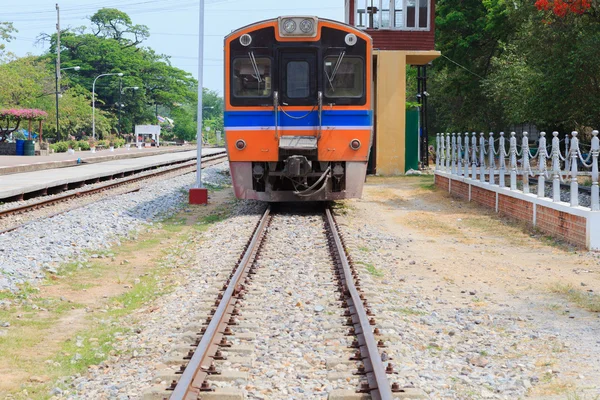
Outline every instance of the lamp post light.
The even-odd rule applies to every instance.
[[[99,75],[94,79],[93,84],[92,97],[93,107],[93,111],[92,115],[93,119],[93,138],[95,141],[95,84],[97,80],[101,77],[106,76],[116,75],[120,77],[121,77],[125,74],[121,73],[108,73]]]
[[[71,70],[79,71],[80,67],[78,66],[62,68],[58,69],[58,59],[55,64],[56,76],[55,75],[56,81],[55,80],[56,86],[56,131],[57,141],[60,141],[59,120],[59,99],[60,93],[59,89],[60,71]]]
[[[118,134],[121,135],[121,111],[124,106],[121,101],[121,97],[124,93],[125,90],[129,89],[134,90],[138,90],[139,88],[138,86],[128,87],[122,88],[122,80],[121,78],[119,83],[120,87],[119,100],[118,107],[119,105],[118,125]]]

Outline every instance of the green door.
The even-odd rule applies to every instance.
[[[405,143],[405,172],[411,169],[418,170],[419,166],[419,113],[418,109],[413,109],[409,110],[406,110],[406,120]]]

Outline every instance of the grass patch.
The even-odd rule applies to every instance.
[[[566,284],[560,284],[558,283],[550,287],[550,291],[553,293],[559,294],[563,296],[570,301],[578,305],[578,306],[591,312],[600,312],[600,296],[592,293],[585,292],[579,289],[576,289],[574,286]]]
[[[432,175],[425,175],[427,176],[422,176],[420,177],[421,179],[419,183],[419,187],[424,190],[429,191],[434,191],[437,189],[435,184],[434,181],[434,176]]]
[[[331,206],[332,210],[333,210],[335,215],[347,215],[352,209],[348,202],[344,201],[334,201]]]
[[[385,275],[384,274],[381,270],[377,269],[374,265],[366,262],[359,261],[357,264],[363,265],[369,274],[370,274],[377,277],[382,277]]]
[[[363,246],[358,247],[358,250],[364,252],[368,252],[372,251],[367,247]]]

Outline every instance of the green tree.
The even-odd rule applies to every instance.
[[[0,62],[6,57],[5,50],[5,44],[1,42],[9,42],[14,38],[11,34],[18,31],[14,27],[12,23],[8,22],[0,22]]]
[[[434,95],[429,100],[432,110],[432,132],[450,129],[492,129],[503,124],[503,116],[498,108],[491,107],[491,101],[484,92],[480,82],[489,74],[493,57],[501,54],[504,45],[514,33],[513,21],[509,17],[509,7],[504,0],[439,0],[436,4],[436,48],[442,52],[443,57],[435,61],[430,73],[428,91]]]
[[[27,56],[4,64],[0,64],[0,106],[5,108],[10,107],[30,108],[35,107],[39,98],[53,94],[54,90],[51,72],[47,69],[47,65],[34,56]]]

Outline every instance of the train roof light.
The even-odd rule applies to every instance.
[[[345,43],[349,46],[354,46],[357,42],[357,36],[354,34],[350,33],[346,35],[345,39]]]
[[[299,16],[301,17],[279,17],[279,32],[282,37],[317,37],[317,31],[318,19],[314,17]]]
[[[248,34],[243,34],[239,39],[241,44],[246,47],[250,45],[252,42],[252,37]]]

